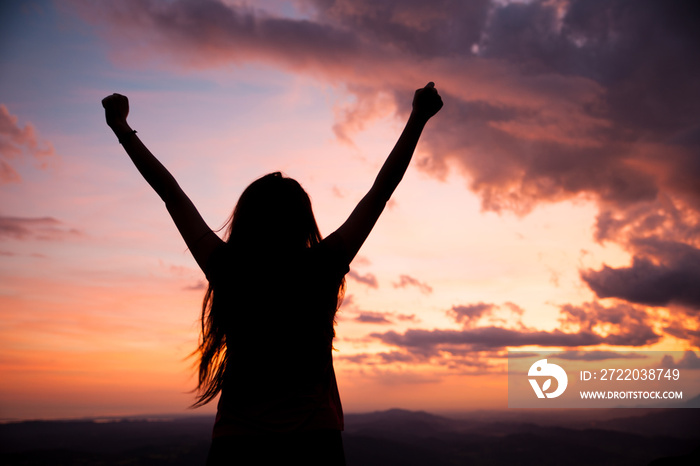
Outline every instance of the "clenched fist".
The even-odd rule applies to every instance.
[[[425,87],[417,90],[415,92],[412,105],[414,114],[426,120],[426,121],[436,114],[442,107],[443,103],[441,98],[437,91],[433,82],[429,82]]]
[[[115,93],[102,99],[102,105],[105,110],[105,116],[107,124],[116,131],[118,129],[126,127],[126,121],[129,111],[129,104],[128,99],[126,96]]]

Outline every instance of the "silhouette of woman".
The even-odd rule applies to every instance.
[[[319,232],[308,196],[299,183],[276,172],[255,180],[242,194],[231,216],[224,240],[220,239],[206,224],[190,200],[167,170],[150,152],[127,123],[129,105],[126,96],[114,94],[102,100],[107,122],[139,171],[164,202],[181,235],[209,282],[202,309],[202,332],[198,349],[199,371],[196,406],[204,405],[221,393],[207,464],[270,464],[341,465],[345,463],[340,432],[343,428],[343,415],[332,362],[335,314],[342,299],[349,265],[366,239],[406,170],[425,124],[444,105],[432,82],[415,92],[410,116],[404,130],[380,171],[373,185],[343,225],[323,240]]]

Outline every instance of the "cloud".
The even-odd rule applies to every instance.
[[[676,338],[689,340],[691,344],[697,347],[700,346],[700,329],[697,320],[690,322],[673,322],[671,325],[664,327],[664,332]]]
[[[392,312],[380,312],[366,311],[355,309],[357,315],[353,320],[360,323],[385,324],[391,324],[395,323],[389,318],[395,318],[400,321],[405,322],[412,322],[416,323],[421,321],[413,314],[409,315]]]
[[[409,314],[411,315],[405,314],[397,314],[396,317],[398,320],[403,321],[420,322],[420,321],[415,314]]]
[[[359,353],[361,354],[347,355],[342,355],[334,356],[334,360],[338,360],[347,361],[357,364],[364,364],[365,362],[371,355],[367,353]]]
[[[450,316],[458,323],[462,324],[466,327],[468,327],[483,316],[492,314],[495,305],[493,304],[480,302],[480,303],[468,305],[462,305],[454,306],[446,313]]]
[[[81,232],[75,229],[64,227],[62,222],[52,217],[22,217],[0,216],[0,239],[5,238],[9,238],[21,240],[35,239],[44,240],[54,240],[63,239],[67,236],[81,235]]]
[[[599,271],[588,270],[581,273],[582,278],[596,294],[600,298],[616,297],[630,302],[652,306],[667,306],[671,304],[679,304],[696,310],[700,309],[700,250],[687,244],[646,239],[633,242],[636,249],[645,256],[635,256],[630,267],[612,268],[606,265]]]
[[[626,304],[621,303],[606,307],[594,301],[577,306],[567,304],[560,307],[562,327],[567,328],[576,328],[584,332],[593,332],[599,335],[605,335],[604,342],[611,345],[620,346],[642,346],[654,343],[662,337],[654,331],[652,323],[654,320],[647,310]]]
[[[463,347],[471,351],[481,351],[511,347],[530,346],[553,347],[570,347],[593,346],[604,343],[606,339],[592,332],[584,331],[577,333],[565,333],[559,330],[555,330],[551,332],[532,330],[523,331],[491,326],[460,330],[439,330],[410,329],[402,334],[392,331],[381,333],[373,333],[369,335],[388,345],[404,348],[409,352],[426,356],[435,355],[445,347]]]
[[[700,369],[700,358],[696,355],[694,351],[686,351],[681,359],[679,359],[676,363],[671,355],[665,355],[662,359],[662,366],[667,367],[683,369]]]
[[[462,330],[444,329],[409,329],[402,333],[391,331],[380,333],[371,333],[370,337],[377,339],[388,345],[401,348],[412,354],[427,358],[447,353],[453,356],[463,357],[478,352],[500,350],[507,348],[528,346],[549,347],[588,347],[603,344],[618,346],[645,346],[656,342],[662,337],[653,331],[651,324],[651,318],[645,310],[622,304],[606,307],[594,302],[584,304],[580,306],[564,305],[560,308],[563,329],[544,331],[526,327],[520,323],[518,328],[507,328],[495,325],[474,327],[474,320],[491,314],[499,307],[492,304],[482,303],[466,306],[455,306],[448,312],[457,322],[466,325]],[[522,311],[519,307],[511,303],[507,303],[507,307]]]
[[[486,303],[480,302],[475,304],[460,305],[456,305],[446,312],[447,316],[451,318],[457,323],[462,325],[465,329],[475,327],[481,318],[486,318],[492,324],[500,323],[505,324],[509,322],[513,323],[520,328],[526,328],[522,322],[522,317],[524,310],[512,302],[506,302],[501,306],[491,303]],[[502,309],[511,314],[508,318],[501,317]]]
[[[404,288],[407,286],[414,286],[418,288],[421,292],[425,294],[429,294],[433,292],[432,286],[431,288],[427,283],[423,283],[412,277],[408,275],[400,275],[400,281],[393,284],[394,288]]]
[[[0,184],[15,183],[21,181],[21,177],[17,171],[8,163],[4,160],[0,159]]]
[[[361,275],[353,270],[350,270],[347,275],[354,280],[358,282],[366,285],[372,288],[378,288],[378,283],[376,278],[373,274],[369,273],[364,275]]]
[[[133,47],[140,42],[144,47],[133,59],[145,61],[155,52],[168,54],[172,61],[187,68],[205,68],[233,63],[256,62],[271,62],[295,71],[312,72],[320,69],[337,73],[349,69],[349,64],[342,62],[344,57],[356,55],[361,47],[361,39],[353,32],[316,21],[288,18],[245,6],[228,4],[215,0],[177,0],[170,2],[154,0],[128,0],[112,4],[98,4],[82,1],[72,2],[80,15],[104,27],[103,32],[111,41],[123,36],[125,46]]]
[[[415,356],[407,353],[395,351],[390,352],[368,353],[361,353],[350,355],[340,355],[335,357],[335,359],[344,360],[357,364],[375,365],[378,364],[411,363],[416,361]]]
[[[366,311],[361,311],[357,317],[353,320],[360,323],[381,324],[389,324],[394,323],[387,319],[385,313],[374,312]]]
[[[365,256],[361,255],[357,255],[353,260],[353,264],[357,266],[366,266],[371,265],[371,261]]]
[[[5,104],[0,104],[0,184],[15,183],[21,181],[21,176],[11,164],[10,160],[17,159],[28,153],[39,164],[39,168],[46,168],[48,158],[55,155],[54,149],[50,142],[40,141],[33,124],[28,123],[22,128],[18,123],[18,117],[11,114]]]
[[[389,364],[396,363],[409,363],[415,360],[414,356],[406,353],[395,351],[389,352],[381,352],[376,354],[381,358],[383,363]]]
[[[203,291],[207,290],[208,285],[206,281],[202,280],[197,280],[196,283],[189,285],[184,286],[183,289],[187,291]]]

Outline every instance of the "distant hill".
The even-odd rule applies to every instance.
[[[618,410],[621,417],[613,417],[616,410],[586,410],[545,412],[513,410],[505,412],[480,413],[472,418],[464,417],[457,419],[420,412],[396,410],[347,416],[345,441],[348,463],[368,466],[392,464],[411,465],[427,464],[434,465],[562,465],[646,465],[656,458],[691,454],[700,444],[700,412],[692,409],[668,410]],[[597,422],[596,414],[605,419]]]
[[[393,409],[386,411],[347,415],[344,439],[347,460],[349,466],[424,465],[520,465],[525,466],[572,465],[648,465],[661,466],[700,463],[700,412],[693,409],[651,410],[611,410],[537,411],[513,410],[494,412],[485,411],[455,415],[437,415],[428,413]],[[209,444],[213,420],[211,416],[123,420],[33,421],[0,425],[0,464],[9,466],[56,465],[191,465],[204,464]]]

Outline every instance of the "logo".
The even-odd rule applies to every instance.
[[[547,363],[547,359],[542,359],[535,362],[530,368],[528,372],[528,376],[543,377],[548,377],[540,388],[536,379],[530,378],[529,381],[538,398],[555,398],[561,395],[565,390],[568,383],[568,379],[565,371],[560,366],[551,363]],[[552,392],[546,392],[551,386],[552,378],[556,379],[557,383],[556,389]]]

